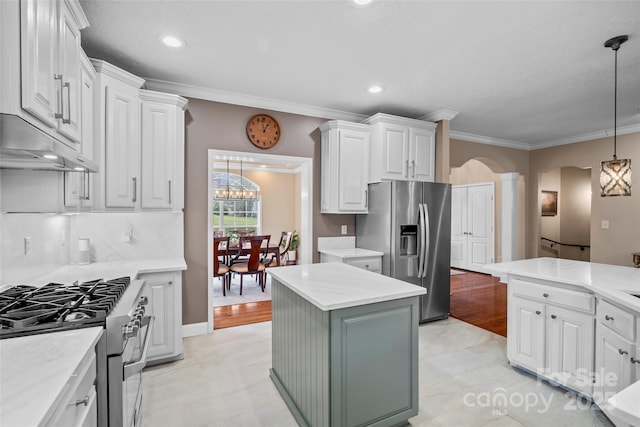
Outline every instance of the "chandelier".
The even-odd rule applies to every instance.
[[[614,146],[613,159],[601,162],[601,172],[600,177],[601,197],[616,196],[631,196],[631,159],[617,159],[616,151],[617,139],[616,141],[617,115],[617,56],[618,50],[622,44],[628,40],[628,35],[621,35],[608,40],[604,44],[604,46],[610,48],[615,52],[614,93],[614,131],[613,140]]]
[[[222,188],[218,187],[214,189],[214,198],[217,199],[240,200],[253,200],[258,198],[258,190],[245,189],[244,185],[243,168],[242,159],[240,162],[240,174],[239,185],[230,185],[229,177],[230,178],[229,160],[227,158],[226,163],[227,168],[226,179],[226,186]]]

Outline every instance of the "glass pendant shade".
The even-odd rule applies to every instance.
[[[631,159],[623,159],[619,160],[615,159],[613,160],[601,162],[600,187],[601,185],[601,196],[631,196]]]

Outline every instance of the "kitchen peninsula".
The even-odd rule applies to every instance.
[[[305,426],[375,425],[380,426],[398,425],[418,413],[418,296],[426,292],[424,288],[341,263],[322,263],[269,269],[272,279],[272,367],[270,375],[282,397],[299,424]]]
[[[539,258],[487,265],[485,269],[508,284],[508,319],[507,356],[511,364],[589,397],[619,426],[640,425],[640,322],[640,270],[635,268],[553,258]]]

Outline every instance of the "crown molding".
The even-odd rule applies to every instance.
[[[102,60],[90,58],[90,61],[97,73],[107,75],[126,84],[140,88],[145,84],[145,80],[129,72]]]
[[[450,138],[463,140],[466,141],[484,144],[524,150],[528,151],[532,149],[532,145],[530,144],[514,141],[506,140],[495,138],[454,131],[451,131],[449,134]]]
[[[608,130],[592,132],[584,134],[552,140],[540,142],[532,145],[532,150],[540,149],[581,142],[605,138],[613,136],[614,132],[614,128]],[[640,132],[640,124],[626,126],[617,128],[616,134],[621,135]]]
[[[181,96],[231,104],[264,109],[327,119],[331,120],[336,119],[357,122],[364,120],[367,116],[343,111],[289,102],[268,98],[254,96],[213,89],[154,79],[146,79],[146,87],[158,91],[177,93]]]
[[[183,110],[185,110],[188,104],[188,100],[178,95],[155,91],[148,90],[144,89],[140,89],[139,94],[141,100],[145,101],[156,102],[174,105]]]
[[[440,109],[431,113],[426,114],[418,119],[423,120],[434,122],[444,120],[452,120],[460,113],[453,110],[444,109]]]

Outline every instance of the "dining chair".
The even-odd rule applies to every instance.
[[[244,243],[248,243],[249,247],[244,250],[249,250],[249,257],[247,262],[236,262],[232,263],[230,269],[232,273],[240,274],[240,295],[242,295],[244,275],[250,274],[253,275],[258,275],[258,280],[262,291],[264,292],[265,286],[265,280],[264,273],[265,267],[262,261],[265,257],[267,253],[270,239],[270,235],[261,235],[257,236],[251,236],[241,237],[239,244],[239,254],[244,249]]]
[[[278,263],[276,255],[272,254],[271,258],[266,261],[265,264],[266,268],[287,265],[288,257],[288,251],[292,240],[293,232],[291,231],[282,231],[280,241],[278,245],[279,249],[279,254],[280,262]]]
[[[220,248],[222,244],[227,254],[228,253],[229,247],[229,237],[214,237],[213,252],[213,259],[214,263],[213,274],[214,278],[221,277],[222,279],[222,284],[223,296],[226,296],[226,289],[230,289],[231,280],[230,271],[230,267],[226,263],[227,256],[223,257],[224,261],[220,262]]]

